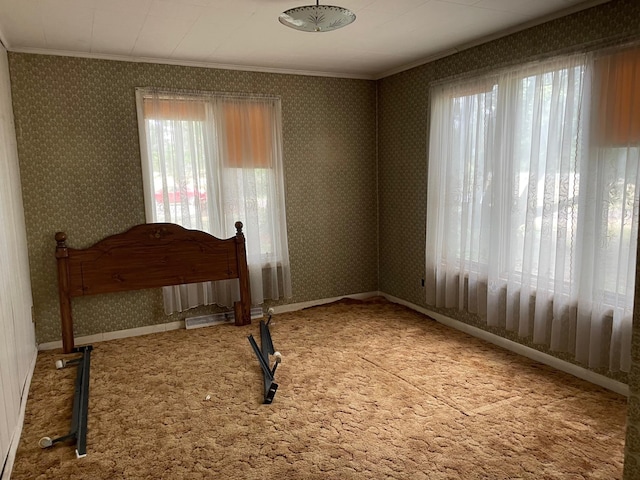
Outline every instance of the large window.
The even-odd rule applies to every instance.
[[[266,298],[291,297],[290,271],[288,257],[282,164],[281,123],[279,98],[244,95],[227,95],[199,92],[163,91],[152,89],[137,89],[137,96],[147,220],[155,222],[169,222],[210,233],[222,239],[235,235],[234,223],[239,220],[244,223],[253,304],[260,304]],[[165,289],[165,309],[169,312],[183,310],[200,304],[217,303],[230,306],[237,293],[233,282],[218,282],[214,284],[183,286]]]
[[[580,361],[592,367],[607,366],[613,370],[629,370],[638,222],[640,127],[640,53],[636,47],[616,52],[573,56],[509,69],[479,78],[437,86],[432,89],[426,256],[428,304],[462,308],[485,316],[489,325],[501,326],[555,349],[573,352]]]

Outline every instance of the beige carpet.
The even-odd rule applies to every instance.
[[[626,404],[625,398],[447,328],[412,311],[378,298],[366,302],[348,301],[275,316],[271,328],[274,344],[284,357],[275,377],[280,386],[272,405],[262,405],[262,374],[246,336],[251,333],[259,338],[257,322],[244,328],[230,325],[176,331],[95,344],[92,359],[87,458],[75,459],[74,447],[61,443],[43,451],[38,445],[39,437],[64,435],[68,432],[75,367],[57,370],[53,362],[62,356],[54,351],[39,354],[29,396],[25,423],[12,479],[237,479],[617,479],[622,473]]]

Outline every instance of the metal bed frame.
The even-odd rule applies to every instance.
[[[80,296],[152,288],[190,283],[239,278],[240,301],[234,303],[235,324],[241,326],[251,323],[251,309],[250,288],[246,254],[245,237],[242,231],[243,223],[238,221],[235,225],[236,235],[227,239],[220,239],[202,231],[186,229],[178,225],[167,223],[154,223],[137,225],[122,233],[110,236],[85,249],[76,249],[66,246],[67,235],[63,232],[55,233],[59,292],[63,353],[81,353],[80,357],[68,361],[60,360],[56,362],[57,368],[63,368],[67,365],[78,365],[70,433],[54,439],[43,437],[38,444],[44,449],[58,443],[72,440],[77,444],[76,453],[78,458],[86,456],[86,441],[88,410],[90,355],[93,346],[75,347],[74,342],[72,311],[72,298]]]
[[[268,309],[268,320],[266,323],[261,320],[260,325],[261,347],[258,347],[253,335],[249,335],[248,339],[252,347],[257,358],[263,373],[264,391],[264,404],[271,404],[278,388],[278,384],[275,381],[274,375],[277,368],[282,359],[280,352],[275,351],[272,341],[269,327],[272,317],[273,309]],[[274,356],[274,361],[273,366],[270,366],[270,357]]]

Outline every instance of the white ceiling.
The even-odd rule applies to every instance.
[[[279,24],[278,17],[283,10],[306,4],[314,4],[316,0],[0,0],[0,38],[9,51],[58,54],[139,61],[150,61],[229,68],[274,71],[373,79],[385,76],[498,36],[608,1],[601,0],[327,0],[319,3],[338,5],[352,10],[357,16],[355,23],[334,32],[308,33],[294,30]]]

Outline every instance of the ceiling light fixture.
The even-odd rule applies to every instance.
[[[343,27],[353,22],[356,17],[354,13],[345,8],[327,5],[319,6],[319,0],[316,0],[316,5],[309,5],[297,7],[284,11],[279,17],[279,21],[283,24],[294,29],[307,32],[325,32],[335,30]]]

